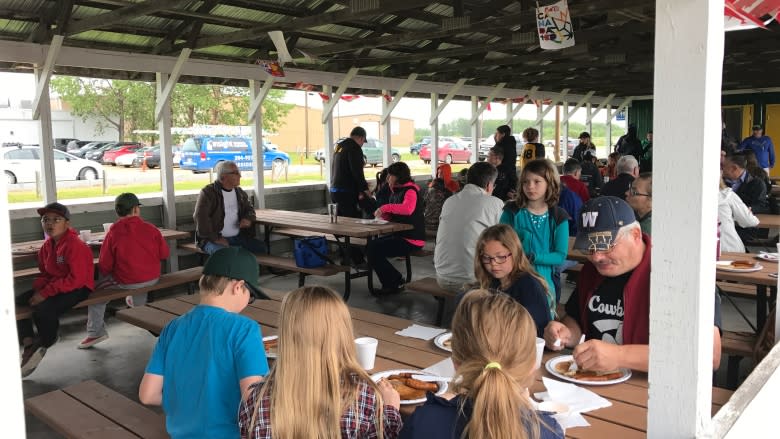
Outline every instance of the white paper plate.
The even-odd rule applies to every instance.
[[[778,262],[778,258],[777,253],[761,253],[757,255],[756,254],[755,258],[771,262]]]
[[[716,261],[716,268],[723,271],[732,272],[739,272],[743,273],[756,272],[762,270],[764,267],[760,264],[756,263],[754,267],[750,268],[736,268],[731,265],[731,261]]]
[[[89,245],[102,245],[103,241],[102,237],[101,239],[96,239],[90,240],[86,242]]]
[[[451,347],[444,344],[446,341],[450,340],[452,336],[452,332],[446,332],[439,335],[434,338],[434,344],[441,349],[446,350],[444,351],[452,352]]]
[[[273,359],[277,358],[277,352],[270,352],[266,349],[266,357],[269,358],[273,358]],[[273,336],[269,336],[263,337],[263,342],[271,340],[278,339],[278,335],[271,335]],[[265,350],[265,345],[264,348]]]
[[[371,375],[371,379],[377,382],[381,379],[392,375],[404,373],[408,373],[424,375],[431,375],[424,371],[413,369],[394,369],[375,373]],[[436,381],[440,389],[435,393],[438,397],[447,391],[448,385],[447,381]],[[422,403],[426,401],[426,397],[412,400],[401,400],[401,405],[409,405]]]
[[[631,369],[621,369],[623,376],[612,380],[602,381],[592,381],[578,380],[567,376],[560,373],[555,370],[555,365],[564,361],[572,361],[573,357],[572,355],[562,355],[548,360],[546,364],[546,368],[548,372],[557,378],[567,381],[583,385],[587,385],[598,386],[615,384],[623,382],[630,378],[632,374]]]
[[[369,225],[383,225],[388,223],[389,221],[384,220],[380,219],[361,219],[356,221],[356,223],[360,224]]]

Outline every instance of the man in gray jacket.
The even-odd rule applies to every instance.
[[[205,253],[212,254],[222,248],[230,246],[240,246],[256,254],[265,253],[265,247],[263,243],[255,238],[255,211],[246,193],[239,187],[241,174],[236,163],[229,161],[219,162],[216,168],[217,181],[204,187],[201,191],[197,199],[193,216],[196,228],[196,238],[199,246]]]

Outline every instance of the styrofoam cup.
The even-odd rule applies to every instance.
[[[105,232],[107,233],[111,227],[113,223],[103,223],[103,227],[104,231]]]
[[[377,339],[369,337],[363,337],[355,339],[356,350],[358,363],[366,370],[370,370],[374,368],[376,354],[378,343]]]
[[[80,237],[83,242],[88,242],[91,238],[91,231],[89,230],[80,230],[79,233]]]
[[[541,367],[544,350],[545,344],[545,340],[542,338],[536,337],[536,367],[537,369]]]

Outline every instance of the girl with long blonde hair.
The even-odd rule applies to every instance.
[[[346,304],[332,289],[310,285],[293,291],[283,298],[279,319],[278,357],[270,373],[264,382],[253,385],[239,408],[239,426],[242,439],[291,439],[306,438],[319,439],[368,438],[395,439],[402,426],[399,410],[401,398],[388,382],[374,383],[357,361],[351,317]]]
[[[455,311],[452,328],[452,358],[459,380],[454,381],[452,393],[446,393],[440,397],[429,395],[425,404],[415,410],[406,423],[401,433],[401,439],[451,439],[455,438],[482,439],[563,439],[563,433],[557,422],[547,414],[535,412],[530,403],[527,388],[533,383],[536,364],[535,342],[533,321],[524,307],[506,295],[492,293],[485,290],[473,290],[465,295]]]
[[[545,280],[537,273],[528,259],[516,234],[512,228],[504,224],[499,224],[485,229],[477,240],[474,263],[475,275],[480,288],[493,290],[507,294],[525,307],[532,317],[535,324],[537,336],[542,337],[545,328],[550,319],[550,315],[548,311],[548,297],[553,297],[546,285]]]

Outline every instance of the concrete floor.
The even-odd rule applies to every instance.
[[[38,369],[23,381],[24,398],[28,398],[86,380],[93,379],[119,392],[132,399],[137,400],[137,390],[147,361],[157,339],[148,332],[118,320],[113,315],[106,317],[110,339],[88,350],[78,350],[75,345],[85,336],[86,311],[78,309],[63,318],[60,342],[50,348]],[[360,308],[389,314],[427,324],[433,324],[436,311],[436,303],[431,296],[405,293],[392,297],[378,299],[369,295],[365,277],[353,281],[349,305]],[[262,275],[260,281],[260,286],[277,290],[289,290],[297,287],[297,276]],[[26,414],[27,437],[31,439],[57,438],[61,437],[36,418]],[[722,309],[724,329],[735,331],[750,330],[730,304],[724,301]],[[413,266],[415,279],[435,275],[431,257],[415,258]],[[309,278],[308,283],[318,283],[341,291],[343,287],[343,277],[335,276],[328,278]],[[737,299],[738,305],[750,316],[755,316],[755,302],[744,299]],[[726,361],[724,356],[721,369],[717,375],[717,382],[724,386]],[[750,360],[743,360],[742,365],[742,378],[753,368]],[[564,281],[563,302],[571,293],[573,284]],[[403,261],[394,261],[395,266],[403,273],[404,267]],[[122,306],[118,301],[115,306]]]

